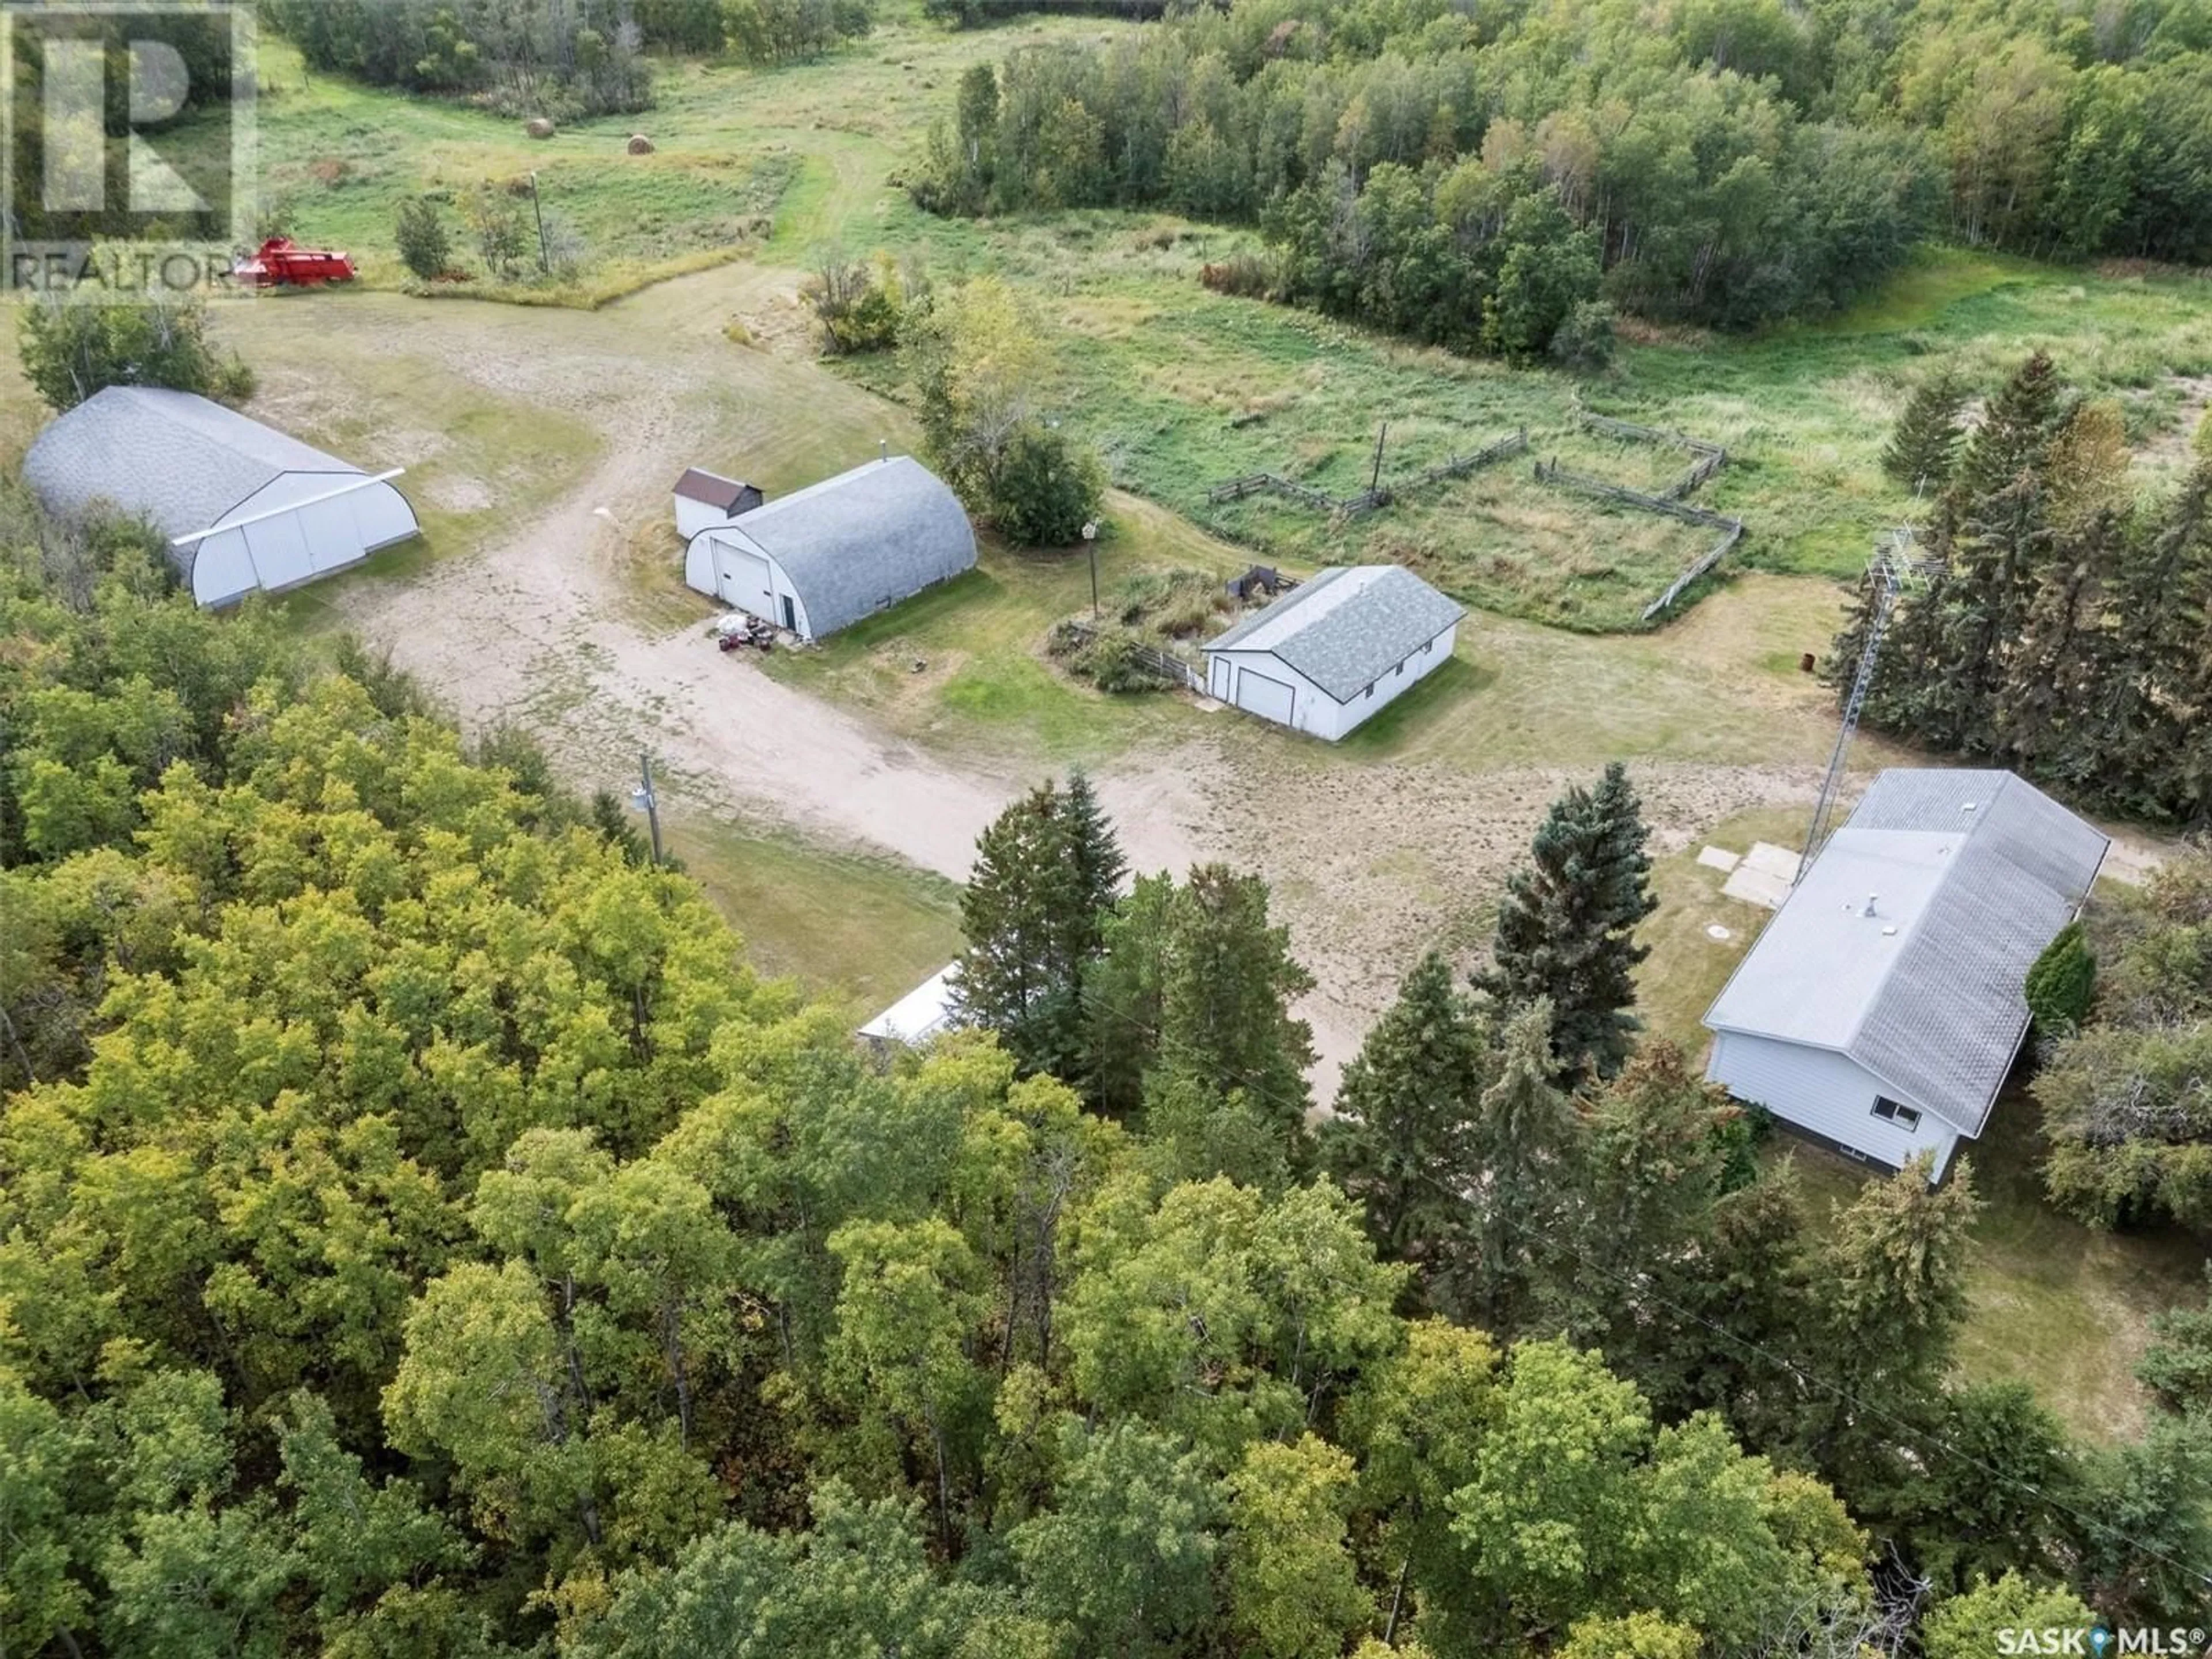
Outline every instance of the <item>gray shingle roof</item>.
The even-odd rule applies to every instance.
[[[1282,599],[1247,617],[1203,647],[1207,653],[1231,650],[1261,652],[1276,655],[1339,702],[1346,702],[1462,618],[1465,610],[1411,573],[1397,566],[1328,568]]]
[[[1839,1050],[1892,1086],[1901,1099],[1932,1110],[1968,1136],[1980,1133],[2029,1023],[2022,982],[2035,958],[2078,909],[2110,843],[2106,836],[2016,776],[2002,771],[1900,769],[1884,771],[1800,882],[1705,1017],[1706,1025]]]
[[[64,518],[82,517],[96,501],[106,501],[130,515],[145,517],[172,538],[213,526],[277,477],[294,472],[364,477],[362,470],[220,404],[191,394],[149,387],[110,386],[49,424],[30,447],[22,466],[25,479],[49,510]]]
[[[774,556],[798,592],[813,634],[827,635],[928,586],[973,568],[977,555],[973,529],[957,499],[942,481],[909,456],[872,461],[753,509],[732,526]]]

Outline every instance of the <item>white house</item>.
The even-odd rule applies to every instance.
[[[687,544],[685,575],[689,586],[809,640],[820,638],[975,566],[976,543],[968,516],[950,489],[913,458],[896,455],[872,461],[698,532]]]
[[[204,605],[226,605],[254,591],[281,591],[361,562],[368,553],[419,533],[414,510],[394,484],[399,469],[373,475],[222,405],[192,394],[145,386],[109,386],[49,424],[30,447],[22,466],[25,480],[55,516],[78,520],[101,506],[148,521],[170,538],[171,556],[196,599]]]
[[[763,504],[763,493],[756,486],[696,468],[690,468],[680,477],[673,490],[675,519],[678,533],[688,541],[706,528],[726,522]]]
[[[1705,1075],[1739,1099],[1760,1104],[1808,1137],[1862,1161],[1894,1170],[1923,1151],[1935,1153],[1933,1173],[1940,1180],[1959,1141],[1981,1133],[2030,1024],[2022,987],[2029,967],[2080,908],[2110,844],[2106,836],[2019,778],[2001,770],[1886,769],[1811,864],[1704,1018],[1715,1039]]]
[[[1407,570],[1394,566],[1329,568],[1205,645],[1208,694],[1220,701],[1326,740],[1338,740],[1451,657],[1463,609]]]

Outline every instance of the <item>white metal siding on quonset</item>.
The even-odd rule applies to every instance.
[[[1339,740],[1442,665],[1454,653],[1456,623],[1345,702],[1340,702],[1271,652],[1209,652],[1209,695],[1224,702],[1328,741]]]
[[[732,523],[719,523],[693,538],[686,553],[686,584],[699,591],[714,595],[725,605],[792,630],[804,639],[812,639],[803,601],[778,562]]]
[[[1959,1139],[1955,1128],[1934,1112],[1923,1109],[1917,1128],[1911,1131],[1873,1115],[1876,1097],[1899,1098],[1898,1091],[1840,1053],[1765,1037],[1717,1031],[1705,1074],[1735,1098],[1763,1106],[1780,1119],[1812,1132],[1879,1164],[1895,1170],[1922,1151],[1935,1152],[1934,1177],[1942,1177]]]
[[[403,494],[388,480],[349,478],[343,474],[299,472],[276,478],[234,510],[213,532],[184,546],[190,557],[193,597],[201,605],[228,605],[255,590],[279,592],[359,562],[369,553],[419,533],[415,514]]]

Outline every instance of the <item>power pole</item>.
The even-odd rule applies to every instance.
[[[1380,472],[1384,453],[1384,442],[1387,436],[1388,422],[1383,421],[1379,427],[1370,481],[1370,494],[1379,490]]]
[[[1096,520],[1085,521],[1081,533],[1086,546],[1089,560],[1094,624],[1099,620],[1101,616],[1098,581],[1097,545],[1099,526]]]
[[[649,826],[652,866],[658,870],[663,861],[662,840],[657,810],[657,797],[652,775],[649,752],[641,751],[641,786],[631,794],[634,805],[647,814]]]
[[[542,274],[550,274],[550,252],[539,195],[538,172],[532,170],[529,176],[532,183],[533,207],[540,249]]]

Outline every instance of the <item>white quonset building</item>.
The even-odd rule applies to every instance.
[[[149,521],[170,540],[171,555],[186,586],[204,606],[231,604],[255,591],[279,592],[361,562],[369,553],[419,533],[415,511],[394,484],[398,470],[374,476],[222,405],[191,394],[156,388],[117,386],[106,388],[47,425],[25,456],[23,477],[50,513],[76,521],[102,507]]]
[[[1209,695],[1224,702],[1331,742],[1340,739],[1450,658],[1464,609],[1402,568],[1393,566],[1331,567],[1205,645]]]
[[[1923,1152],[1934,1153],[1933,1177],[1947,1171],[1958,1142],[1980,1134],[2028,1030],[2023,981],[2039,955],[2080,909],[2110,843],[2102,834],[2010,773],[1989,770],[1891,769],[1882,772],[1845,823],[1822,848],[1704,1018],[1715,1036],[1706,1077],[1817,1140],[1855,1158],[1894,1170]]]
[[[976,543],[969,520],[950,488],[910,457],[897,456],[875,460],[700,531],[687,544],[685,577],[690,586],[809,640],[817,639],[969,568],[976,562]]]

